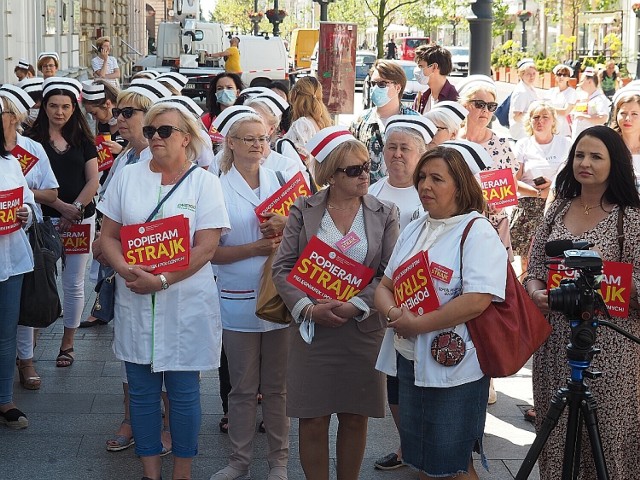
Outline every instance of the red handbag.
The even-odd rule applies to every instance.
[[[491,302],[487,309],[477,317],[465,322],[475,346],[480,366],[484,374],[492,378],[505,377],[517,373],[525,364],[532,355],[548,338],[552,329],[550,324],[531,299],[518,279],[511,265],[507,260],[507,274],[504,302]],[[460,273],[462,278],[462,268],[463,246],[472,225],[479,217],[470,221],[465,228],[460,243]]]

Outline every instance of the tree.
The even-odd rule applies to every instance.
[[[210,15],[210,21],[215,22],[219,22],[229,26],[236,27],[239,32],[248,33],[252,32],[252,24],[249,18],[248,14],[254,10],[254,4],[253,0],[226,0],[223,2],[218,1],[214,10]],[[267,23],[265,19],[260,25]]]
[[[513,19],[513,16],[508,14],[509,5],[502,0],[493,0],[493,4],[492,6],[494,19],[492,25],[492,34],[493,38],[500,37],[504,35],[508,31],[513,31],[516,27],[516,23]]]
[[[330,21],[356,23],[359,32],[365,32],[368,24],[365,12],[360,1],[356,0],[341,0],[330,4],[332,5],[328,9],[328,17]]]
[[[378,58],[382,58],[384,53],[384,33],[393,20],[396,12],[405,5],[409,5],[417,2],[420,0],[364,0],[367,7],[373,16],[377,25],[377,40],[376,38],[377,54]]]

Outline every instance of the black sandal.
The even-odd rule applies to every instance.
[[[223,416],[220,421],[219,424],[219,428],[221,433],[223,433],[227,434],[228,432],[229,427],[228,424],[229,420],[227,416]]]
[[[524,420],[529,422],[534,423],[536,418],[536,412],[534,408],[533,407],[528,409],[523,413],[524,417]]]

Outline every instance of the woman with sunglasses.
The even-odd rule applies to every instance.
[[[20,88],[6,83],[0,89],[0,105],[2,112],[2,128],[4,136],[4,149],[12,153],[16,148],[26,150],[26,155],[38,159],[35,164],[31,165],[25,175],[26,181],[36,201],[32,204],[36,221],[43,222],[41,205],[42,202],[52,203],[57,197],[58,184],[47,156],[42,145],[22,135],[22,129],[21,125],[34,103],[30,96]],[[38,390],[41,385],[41,379],[36,370],[33,362],[34,352],[34,328],[18,324],[17,335],[17,347],[19,382],[23,388],[30,390]]]
[[[553,67],[553,72],[556,78],[557,86],[550,89],[546,92],[545,99],[549,103],[555,108],[557,116],[557,123],[558,135],[571,137],[571,126],[568,120],[569,116],[577,101],[577,94],[576,89],[570,86],[569,81],[573,76],[573,69],[566,65],[560,64]]]
[[[306,478],[310,480],[325,480],[330,478],[329,424],[333,414],[337,414],[338,428],[336,447],[337,478],[344,480],[358,480],[366,443],[368,417],[384,417],[384,375],[375,370],[375,364],[386,326],[384,315],[373,308],[373,293],[383,274],[399,232],[398,209],[392,204],[383,202],[368,194],[370,162],[368,150],[343,127],[329,127],[318,132],[306,146],[312,157],[318,185],[329,186],[310,197],[298,198],[292,207],[285,231],[273,265],[274,282],[294,321],[289,338],[290,354],[287,376],[287,416],[299,418],[299,441],[300,459]],[[348,301],[325,299],[310,296],[287,281],[289,273],[313,236],[357,262],[373,270],[373,279]]]
[[[223,111],[214,122],[214,126],[225,138],[220,177],[225,201],[231,221],[231,231],[223,237],[213,259],[217,267],[223,330],[224,350],[227,356],[231,387],[228,399],[229,416],[228,431],[231,449],[228,465],[213,475],[211,480],[233,480],[248,475],[253,455],[253,442],[256,431],[256,411],[258,390],[263,395],[262,409],[268,444],[267,460],[269,467],[268,480],[287,480],[289,420],[285,411],[286,392],[285,381],[288,353],[288,325],[269,322],[256,316],[256,303],[262,271],[268,258],[278,247],[287,217],[270,212],[262,224],[256,215],[255,208],[275,193],[290,176],[285,172],[276,172],[261,165],[269,146],[269,137],[263,121],[256,111],[246,106],[234,106]]]
[[[52,217],[61,233],[77,230],[73,235],[82,235],[85,239],[87,247],[85,251],[78,249],[67,252],[65,265],[62,272],[64,328],[59,354],[56,359],[56,367],[70,367],[74,361],[74,336],[79,325],[85,302],[84,292],[85,268],[91,254],[90,243],[94,236],[95,226],[95,204],[93,199],[99,186],[97,160],[97,153],[93,136],[78,103],[82,85],[77,80],[66,77],[49,77],[44,83],[42,107],[37,118],[28,134],[32,139],[43,145],[59,184],[57,199],[53,202],[43,202],[43,215]],[[89,225],[78,230],[77,225]]]
[[[173,455],[173,478],[191,478],[192,459],[198,452],[198,437],[201,421],[199,371],[217,368],[219,360],[221,339],[220,317],[215,279],[209,263],[217,247],[220,236],[229,226],[219,181],[214,175],[194,166],[193,162],[205,144],[199,134],[199,127],[192,113],[179,103],[163,103],[151,107],[145,117],[142,133],[151,147],[152,159],[129,165],[115,175],[99,205],[104,217],[101,239],[103,255],[117,273],[114,324],[114,351],[118,359],[125,362],[129,391],[131,420],[136,453],[141,459],[145,478],[156,480],[161,479],[162,429],[162,415],[160,405],[162,385],[166,386],[169,402]],[[188,221],[189,258],[187,267],[173,271],[128,264],[120,239],[122,226],[144,223],[163,198],[166,198],[153,220],[181,217]],[[123,102],[122,108],[134,105]]]

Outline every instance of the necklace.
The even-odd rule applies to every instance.
[[[338,207],[333,205],[329,203],[327,203],[328,208],[331,209],[344,211],[349,210],[353,208],[353,206],[343,207]]]
[[[584,215],[589,215],[590,210],[600,207],[602,207],[602,203],[600,202],[599,204],[592,206],[588,206],[584,204],[581,198],[580,199],[580,204],[584,209]]]
[[[165,185],[175,184],[178,180],[184,173],[187,168],[190,164],[190,162],[186,161],[183,165],[182,169],[180,171],[171,182],[169,182]],[[155,164],[154,166],[161,174],[162,172]],[[151,160],[152,163],[155,160]]]

